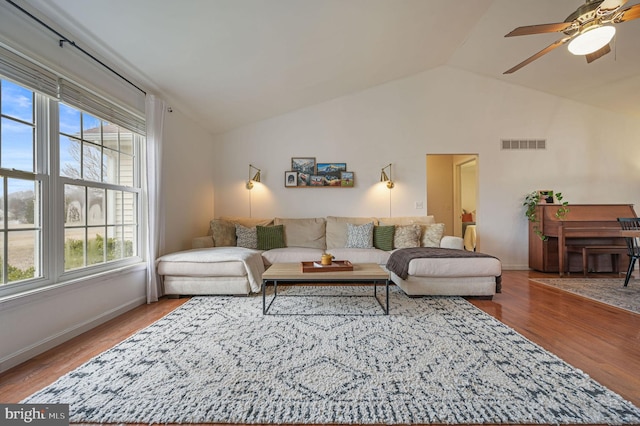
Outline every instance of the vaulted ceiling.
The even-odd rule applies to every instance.
[[[561,22],[585,1],[575,0],[217,0],[24,0],[77,38],[76,42],[89,48],[146,88],[161,93],[174,108],[180,108],[214,134],[444,65],[460,68],[474,73],[622,113],[640,116],[640,19],[618,24],[611,53],[590,64],[584,58],[570,54],[563,45],[513,74],[503,75],[505,71],[560,38],[562,33],[544,34],[505,38],[505,34],[518,26]],[[639,2],[630,0],[625,8]]]

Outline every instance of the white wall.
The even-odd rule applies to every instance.
[[[262,184],[251,193],[253,217],[346,215],[389,216],[389,194],[378,182],[381,168],[390,162],[394,163],[393,216],[426,214],[414,208],[416,201],[426,201],[425,155],[437,153],[479,153],[478,222],[482,224],[482,251],[498,256],[507,269],[528,269],[527,225],[521,205],[525,194],[533,190],[547,188],[562,192],[570,203],[640,203],[638,184],[640,180],[640,123],[631,118],[445,66],[361,92],[240,128],[217,137],[215,165],[215,215],[249,215],[249,194],[244,187],[249,162],[262,169]],[[315,156],[318,161],[342,161],[355,173],[356,187],[351,189],[325,188],[301,189],[283,188],[283,173],[289,169],[291,156]],[[547,138],[547,149],[539,151],[501,151],[500,140],[504,138]]]
[[[174,107],[172,112],[165,115],[162,174],[163,200],[165,219],[165,242],[162,254],[191,248],[191,238],[206,235],[210,221],[214,213],[214,195],[213,174],[216,162],[213,137]]]
[[[0,300],[0,357],[0,373],[34,356],[58,345],[114,317],[146,302],[145,282],[146,278],[145,266],[139,265],[99,276],[81,280],[15,297]]]

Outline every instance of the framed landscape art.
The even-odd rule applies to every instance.
[[[310,182],[311,186],[324,186],[324,181],[322,176],[314,175],[312,175],[310,179]]]
[[[341,172],[347,171],[346,163],[318,163],[316,167],[317,171],[317,175],[322,176],[324,180],[324,186],[341,186]]]
[[[354,173],[352,172],[347,171],[343,171],[340,173],[341,179],[341,186],[344,187],[353,187],[354,185]]]
[[[316,175],[316,161],[315,157],[292,157],[291,162],[291,171],[294,171],[308,175]]]

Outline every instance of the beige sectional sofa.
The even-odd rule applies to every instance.
[[[158,274],[162,277],[165,295],[225,294],[244,295],[261,290],[261,274],[273,263],[295,263],[319,259],[323,253],[331,253],[337,260],[349,260],[354,263],[376,263],[384,267],[392,252],[398,248],[422,246],[463,250],[463,239],[444,235],[444,225],[436,223],[433,216],[386,218],[329,216],[320,218],[279,218],[261,219],[238,217],[222,217],[211,221],[209,235],[193,239],[193,249],[161,256],[157,263]],[[468,259],[415,259],[410,262],[410,276],[405,280],[392,273],[391,279],[409,295],[454,295],[491,297],[496,291],[496,279],[501,273],[500,261],[494,258],[472,258]],[[380,237],[369,242],[357,240],[361,237],[372,238],[368,232]],[[393,241],[388,241],[390,232],[394,234]],[[266,233],[270,239],[260,239]]]

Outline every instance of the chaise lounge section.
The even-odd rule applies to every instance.
[[[481,258],[463,250],[463,239],[444,235],[444,224],[437,224],[433,216],[386,218],[329,216],[325,218],[285,218],[261,219],[238,217],[222,217],[211,221],[208,235],[193,239],[193,249],[161,256],[157,262],[157,270],[163,281],[165,295],[246,295],[260,291],[262,273],[273,263],[294,263],[319,259],[323,253],[330,253],[338,260],[349,260],[355,263],[375,263],[385,267],[391,255],[402,249],[425,247],[448,249],[458,256],[454,258],[423,258],[410,260],[408,275],[404,278],[390,271],[391,280],[410,296],[446,295],[491,297],[500,289],[501,262],[493,257]]]

